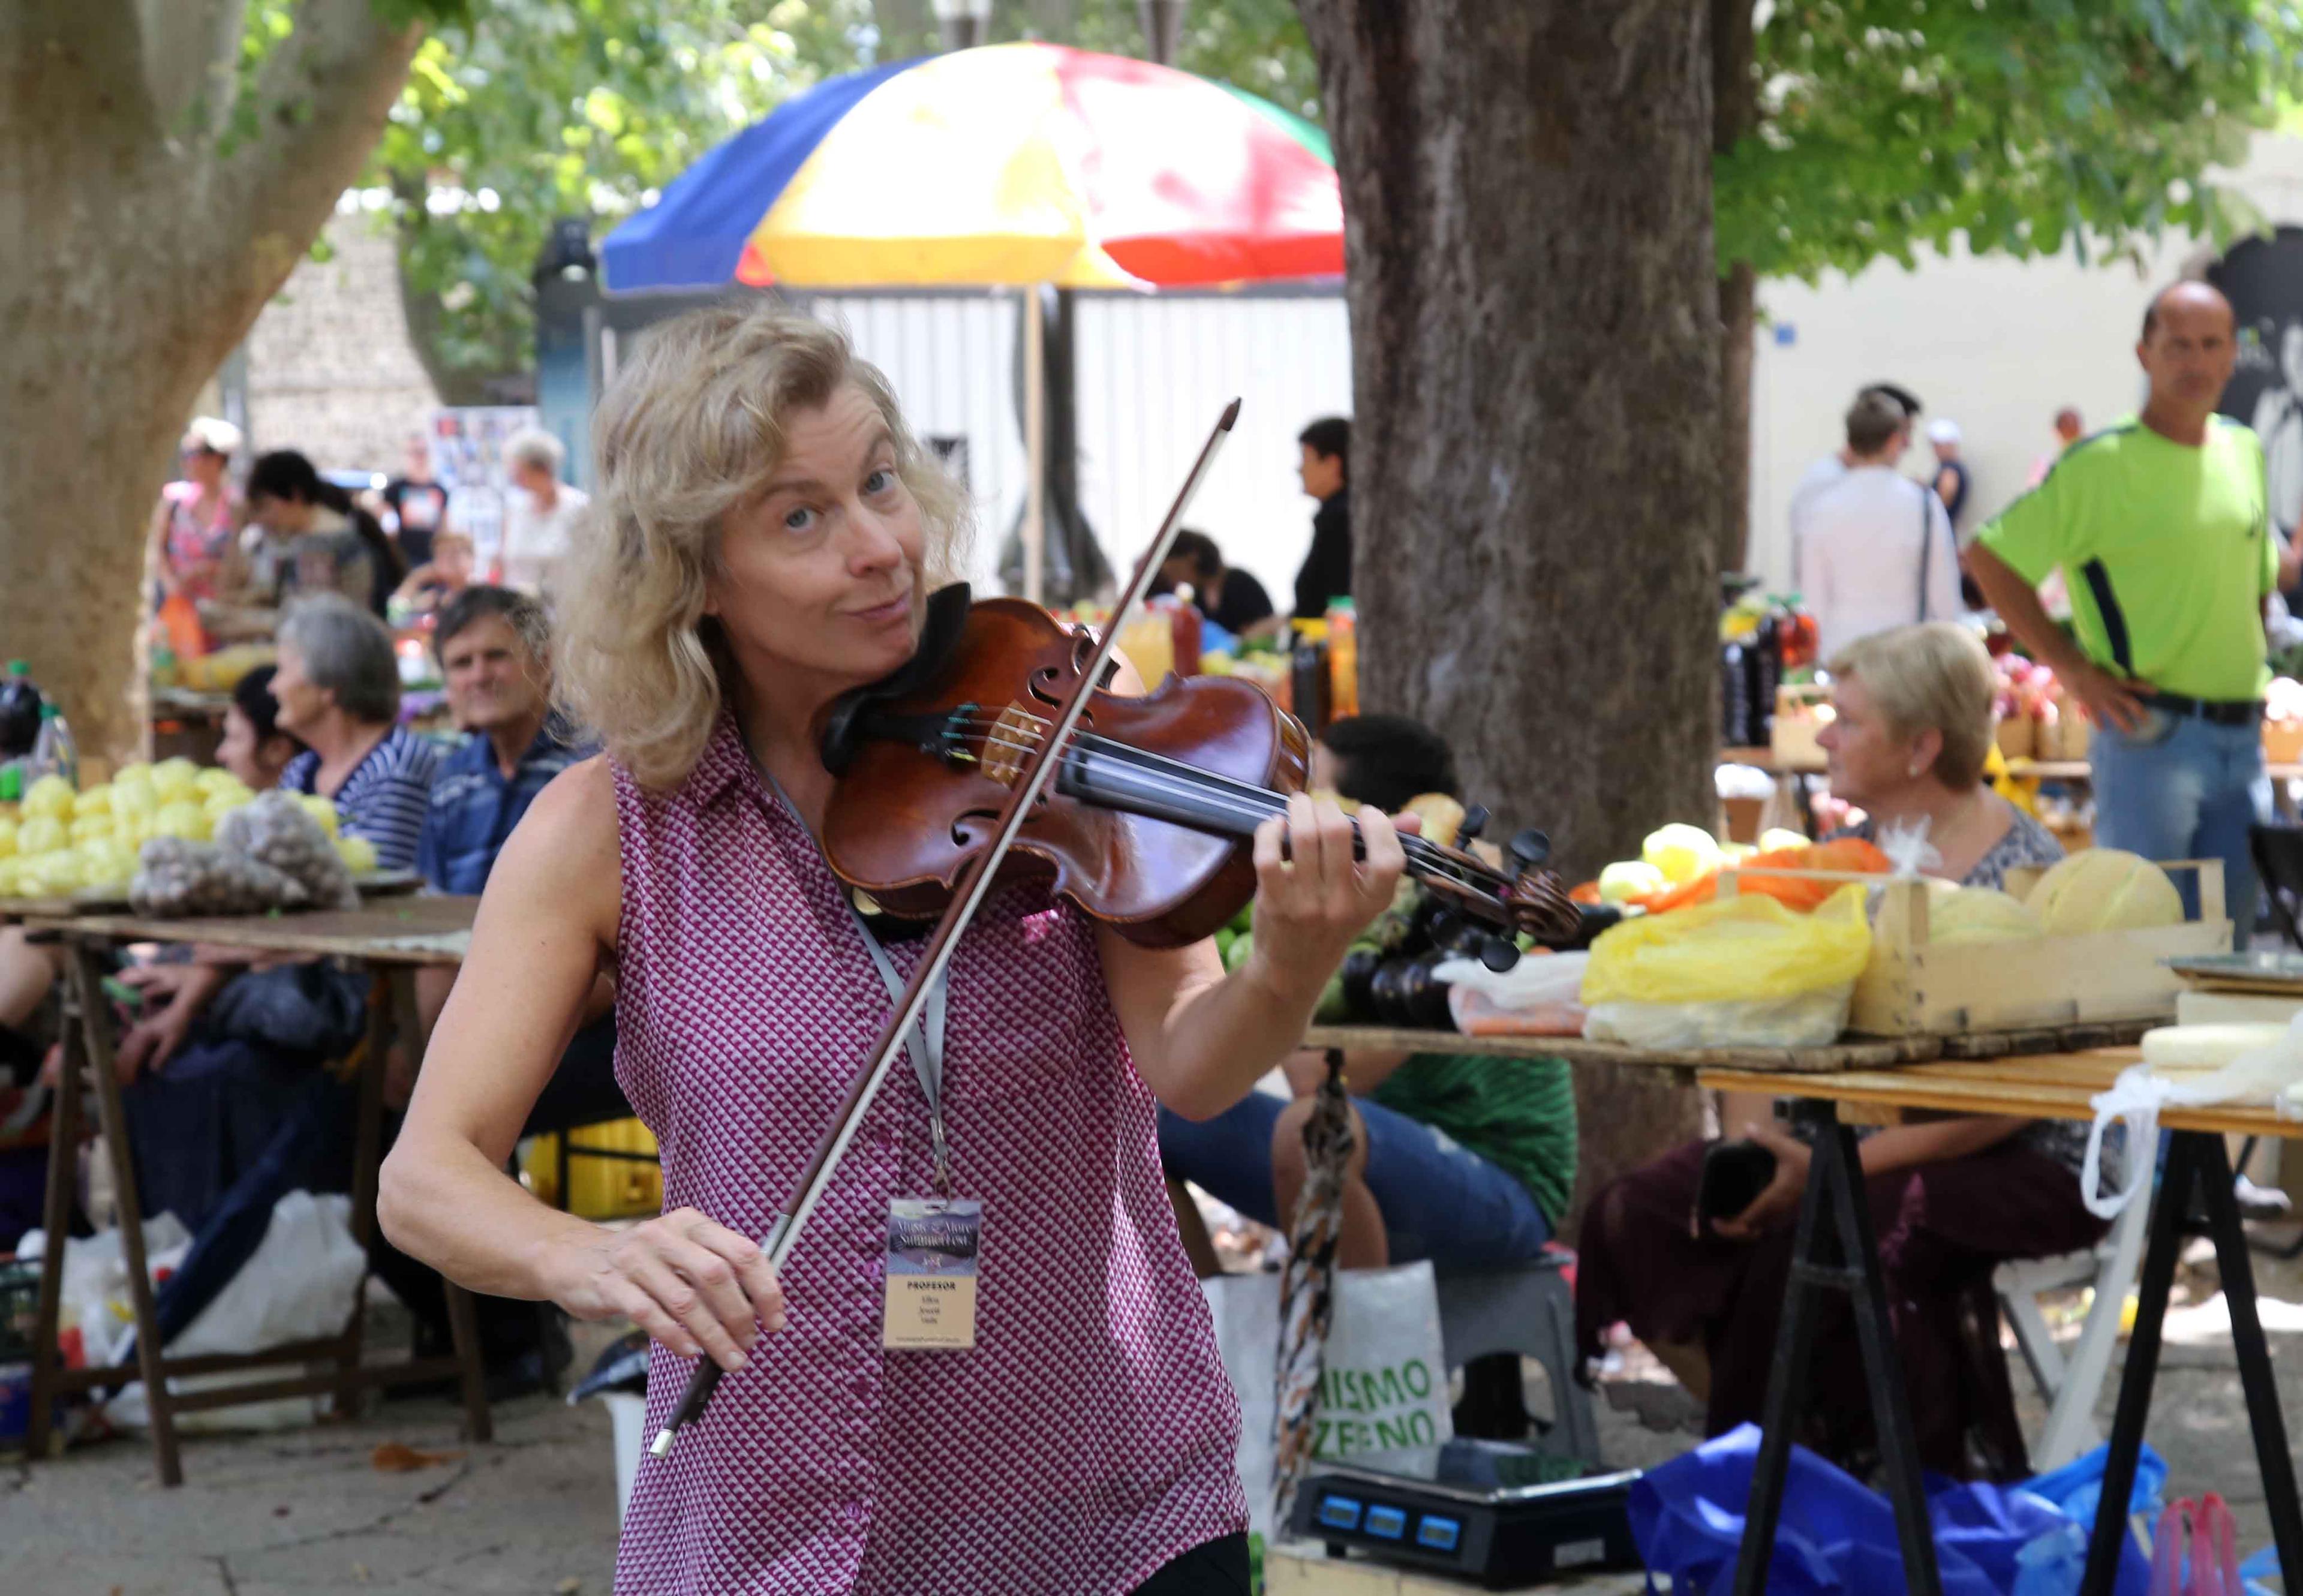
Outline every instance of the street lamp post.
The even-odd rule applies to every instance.
[[[1181,27],[1189,0],[1138,0],[1139,17],[1150,59],[1162,65],[1174,65],[1179,45]]]
[[[947,50],[964,49],[981,45],[987,40],[992,0],[932,0],[932,10],[940,28],[943,47]]]

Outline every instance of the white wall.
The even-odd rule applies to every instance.
[[[1156,528],[1225,401],[1243,399],[1242,417],[1186,519],[1216,539],[1230,563],[1255,573],[1283,609],[1292,601],[1294,576],[1309,545],[1312,503],[1299,489],[1295,435],[1315,416],[1350,412],[1350,357],[1346,310],[1341,295],[1080,295],[1075,336],[1081,506],[1117,572],[1127,572]],[[998,552],[1023,500],[1027,470],[1015,396],[1015,344],[1020,301],[1012,292],[975,295],[825,295],[808,301],[812,311],[845,327],[859,351],[886,372],[915,432],[924,436],[965,437],[978,519],[972,578],[985,591],[995,590]]]
[[[1344,300],[1339,293],[1310,297],[1100,297],[1082,301],[1076,341],[1083,506],[1118,570],[1132,569],[1226,401],[1243,398],[1241,418],[1186,518],[1222,548],[1228,564],[1254,573],[1284,614],[1292,604],[1295,573],[1308,550],[1313,502],[1300,489],[1296,436],[1310,420],[1327,414],[1350,414],[1352,395],[1348,325]]]
[[[1843,414],[1860,386],[1893,380],[1919,395],[1927,420],[1946,416],[1960,423],[1973,483],[1962,529],[1970,531],[2023,490],[2033,463],[2052,447],[2051,418],[2063,404],[2077,405],[2091,431],[2140,403],[2142,384],[2132,350],[2149,293],[2180,274],[2199,246],[2173,233],[2141,257],[2081,266],[2070,253],[2031,262],[1925,254],[1915,270],[1877,262],[1852,279],[1835,273],[1812,286],[1794,282],[1762,283],[1753,401],[1750,566],[1779,588],[1791,586],[1785,510],[1791,490],[1810,462],[1843,442]],[[2269,223],[2303,222],[2303,139],[2266,134],[2254,143],[2247,166],[2222,179],[2245,194]],[[1905,471],[1922,476],[1933,460],[1922,440],[1904,460]]]

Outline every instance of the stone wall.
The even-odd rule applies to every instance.
[[[322,469],[368,469],[396,474],[402,466],[408,435],[423,430],[440,400],[410,342],[400,295],[395,246],[387,224],[380,218],[355,212],[334,216],[325,233],[333,253],[329,260],[305,259],[258,318],[246,343],[249,445],[257,452],[283,448],[301,449]]]

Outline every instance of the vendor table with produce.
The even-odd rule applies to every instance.
[[[367,1035],[348,1063],[356,1072],[358,1093],[350,1227],[363,1249],[375,1233],[385,1059],[392,1042],[417,1034],[414,971],[460,963],[479,900],[467,897],[401,897],[346,908],[283,914],[167,918],[144,915],[29,916],[24,922],[34,934],[60,940],[70,952],[72,1021],[65,1028],[64,1089],[57,1091],[44,1223],[46,1234],[35,1334],[29,1455],[45,1457],[55,1400],[63,1395],[144,1381],[157,1473],[166,1486],[181,1482],[175,1423],[179,1414],[260,1400],[333,1393],[346,1409],[363,1388],[458,1379],[470,1432],[479,1441],[492,1438],[474,1310],[469,1295],[451,1282],[446,1288],[455,1355],[370,1368],[362,1364],[363,1306],[359,1298],[340,1334],[249,1353],[172,1359],[164,1353],[144,1246],[135,1169],[114,1060],[113,1027],[100,952],[133,942],[222,945],[280,958],[329,957],[363,967],[374,975]],[[62,1367],[58,1330],[83,1089],[95,1097],[98,1127],[117,1180],[123,1256],[136,1329],[136,1364],[78,1369]],[[289,1370],[282,1377],[171,1392],[167,1378],[266,1369]]]

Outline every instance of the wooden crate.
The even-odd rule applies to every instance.
[[[1816,739],[1831,716],[1827,690],[1811,683],[1780,687],[1776,692],[1769,748],[1778,769],[1826,764],[1826,756]]]
[[[2163,866],[2172,874],[2194,876],[2202,907],[2200,916],[2181,925],[2037,939],[1944,945],[1929,941],[1927,891],[1923,884],[1907,880],[1888,882],[1875,924],[1872,958],[1857,984],[1849,1022],[1852,1032],[1875,1035],[1943,1034],[2172,1017],[2181,982],[2162,961],[2177,956],[2228,951],[2232,925],[2223,916],[2223,882],[2220,861],[2180,861]],[[2023,898],[2043,871],[2012,872],[2008,891]]]
[[[1854,874],[1776,869],[1721,872],[1720,895],[1734,896],[1742,875],[1763,874],[1838,883],[1855,882],[1881,888],[1869,963],[1856,984],[1848,1025],[1849,1036],[1899,1037],[2050,1029],[2172,1018],[2181,981],[2161,961],[2183,955],[2229,951],[2232,925],[2220,913],[2224,884],[2221,862],[2172,861],[2161,866],[2180,880],[2187,874],[2197,880],[2201,916],[2180,925],[2071,936],[1945,945],[1928,940],[1928,889],[1923,882]],[[2044,870],[2010,871],[2007,891],[2026,898]]]

